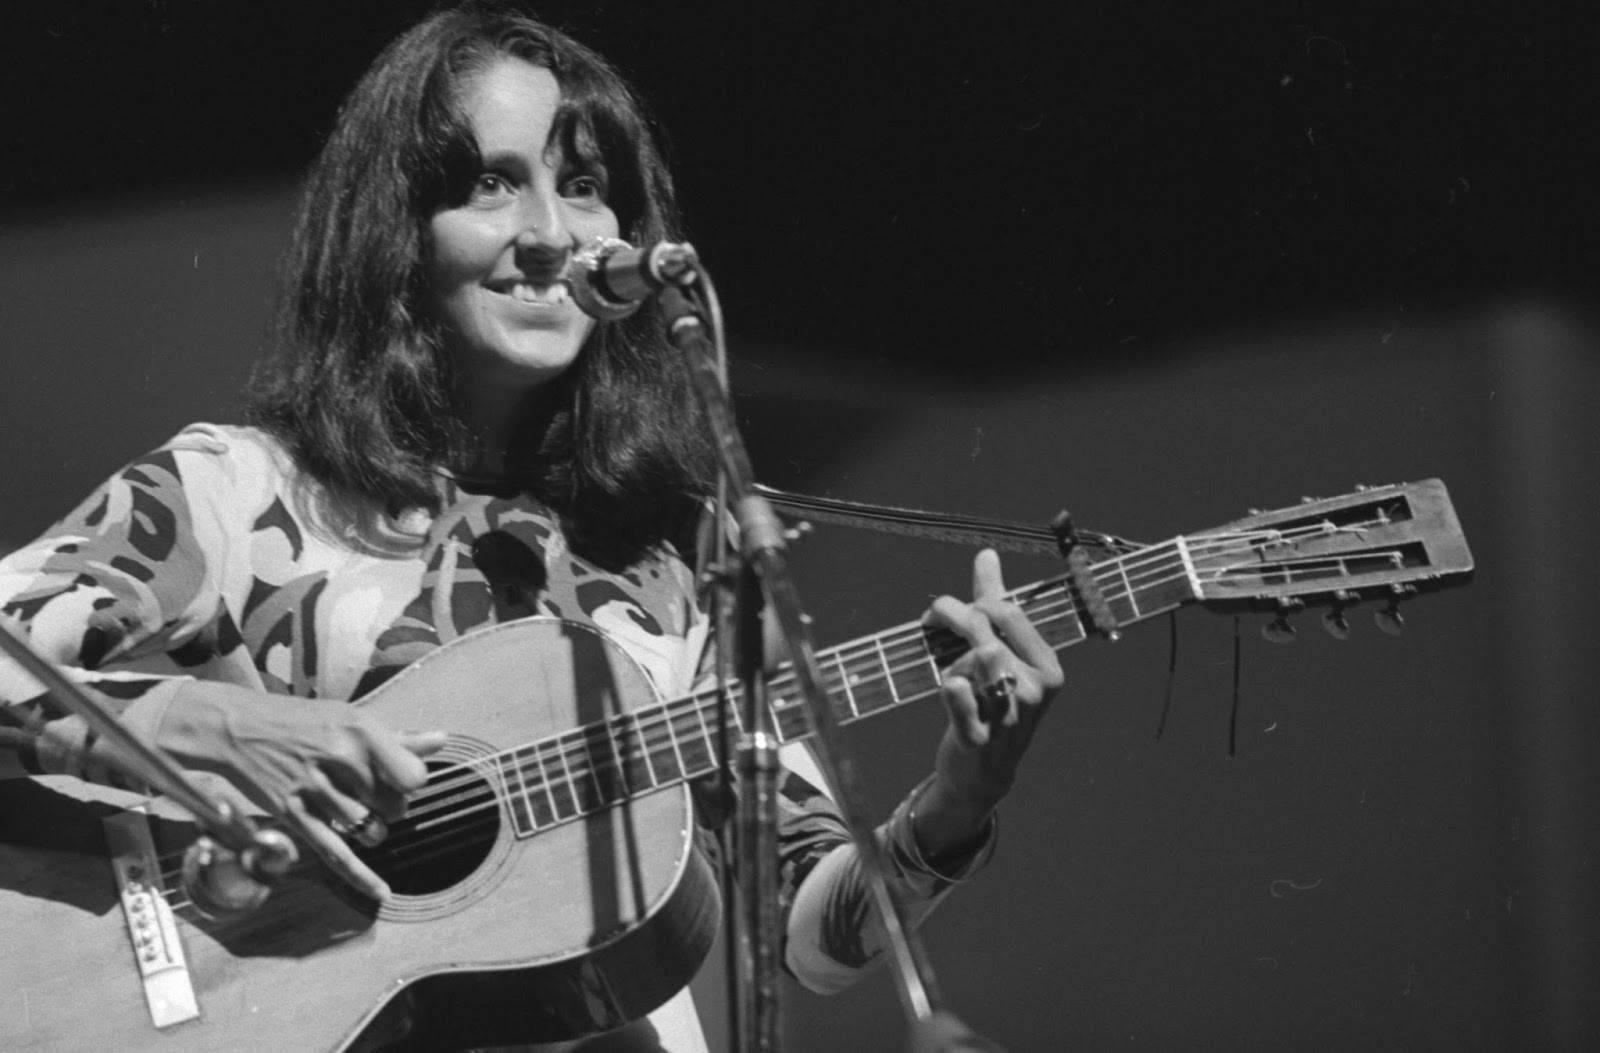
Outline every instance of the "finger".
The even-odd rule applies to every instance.
[[[998,630],[999,634],[1022,661],[1038,672],[1042,684],[1049,690],[1061,686],[1063,676],[1057,655],[1025,613],[1015,604],[1007,602],[983,606],[982,611]]]
[[[357,857],[351,847],[324,822],[311,814],[306,805],[298,796],[291,796],[285,809],[284,816],[292,831],[308,844],[334,873],[360,892],[381,902],[387,900],[391,894],[389,886]]]
[[[295,796],[302,801],[308,801],[308,810],[319,817],[330,826],[341,824],[347,828],[361,825],[378,804],[376,793],[371,801],[364,801],[353,797],[339,790],[323,772],[312,768],[307,779],[307,785]]]
[[[946,629],[956,634],[966,641],[974,651],[999,642],[989,618],[970,604],[961,601],[951,596],[941,596],[933,601],[923,619],[925,624]]]
[[[941,697],[945,703],[951,724],[960,740],[967,746],[981,746],[987,741],[989,732],[970,680],[965,676],[947,673],[942,684]]]
[[[977,688],[977,698],[982,718],[992,727],[998,726],[1009,727],[1015,726],[1019,722],[1021,701],[1018,686],[1021,680],[1018,675],[1007,672],[999,674]]]
[[[441,730],[423,732],[413,731],[401,731],[399,735],[402,746],[418,757],[427,757],[439,752],[448,742],[448,732]]]
[[[1002,576],[1000,558],[995,549],[985,548],[977,553],[974,559],[972,585],[972,593],[975,600],[997,600],[1005,597],[1005,589]]]
[[[208,796],[218,799],[236,814],[254,819],[277,814],[277,809],[269,806],[221,776],[211,772],[196,771],[188,773],[199,789]]]
[[[406,744],[411,733],[397,733],[381,725],[366,724],[371,767],[377,781],[403,793],[421,788],[427,782],[427,768],[420,755]],[[443,736],[442,732],[421,733],[421,743],[431,745],[434,735]]]

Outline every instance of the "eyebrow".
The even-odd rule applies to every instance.
[[[523,170],[527,167],[524,156],[521,152],[514,150],[498,150],[490,153],[480,153],[481,162],[487,167],[514,168],[518,170]]]

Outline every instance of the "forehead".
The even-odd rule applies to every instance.
[[[465,85],[462,97],[462,112],[471,124],[480,149],[484,154],[508,150],[531,155],[542,155],[550,142],[550,135],[561,101],[561,86],[549,70],[516,58],[502,58],[495,61]]]

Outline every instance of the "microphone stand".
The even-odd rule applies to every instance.
[[[0,650],[10,654],[24,670],[40,681],[53,697],[82,718],[95,732],[111,741],[118,752],[118,759],[149,785],[190,812],[206,833],[187,851],[183,869],[184,883],[196,907],[213,916],[232,914],[258,906],[267,896],[271,884],[286,873],[298,856],[292,841],[281,831],[259,828],[225,801],[209,798],[177,765],[126,727],[100,702],[68,678],[0,618]]]
[[[678,286],[700,282],[712,298],[709,280],[696,265],[658,293],[669,340],[679,349],[714,436],[740,539],[738,666],[744,679],[745,729],[737,765],[741,778],[738,827],[745,969],[751,971],[741,991],[738,1050],[776,1050],[778,1017],[776,1000],[779,934],[776,849],[778,742],[762,676],[758,600],[763,594],[781,629],[816,740],[820,763],[833,789],[888,936],[893,973],[906,1012],[918,1025],[943,1016],[933,970],[915,933],[908,928],[886,882],[881,850],[864,814],[864,793],[844,747],[838,719],[830,704],[810,640],[806,617],[787,568],[784,527],[758,488],[717,364],[716,346],[699,311]]]

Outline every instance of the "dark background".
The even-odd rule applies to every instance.
[[[1074,356],[1086,363],[1156,355],[1193,327],[1365,303],[1452,300],[1530,283],[1579,283],[1593,272],[1593,169],[1582,165],[1598,114],[1592,56],[1598,20],[1580,6],[1539,3],[1175,5],[1139,0],[1117,3],[642,4],[551,2],[538,10],[606,53],[637,81],[665,124],[694,240],[730,276],[741,332],[855,347],[962,374],[981,374],[999,347],[1009,362]],[[378,48],[427,4],[371,1],[254,3],[128,2],[11,4],[1,18],[6,210],[31,215],[139,191],[153,193],[292,177],[313,155],[343,93]],[[864,283],[888,310],[861,311]]]
[[[1233,622],[1186,613],[1168,734],[1154,741],[1168,658],[1162,626],[1068,654],[1069,686],[1005,811],[1002,853],[926,930],[952,1006],[1011,1049],[1586,1049],[1600,1044],[1600,918],[1595,613],[1597,327],[1594,321],[1596,16],[1558,4],[1258,4],[1217,9],[1151,4],[543,4],[538,7],[627,70],[661,118],[693,239],[716,276],[734,339],[741,408],[763,478],[849,497],[1042,522],[1065,503],[1085,525],[1153,541],[1357,483],[1445,477],[1479,562],[1472,585],[1419,601],[1400,641],[1358,619],[1355,639],[1337,646],[1307,620],[1295,648],[1269,648],[1245,622],[1239,751],[1226,757]],[[0,545],[24,542],[122,461],[195,419],[228,419],[259,336],[298,178],[348,87],[381,45],[426,4],[223,3],[15,4],[0,14],[0,355]],[[912,618],[932,593],[966,589],[964,551],[823,528],[796,559],[825,644]],[[880,976],[831,1001],[790,993],[792,1049],[892,1049],[900,1027],[891,988]],[[883,812],[927,768],[940,720],[926,711],[884,717],[853,732]],[[1048,562],[1012,561],[1013,581],[1056,571]]]

